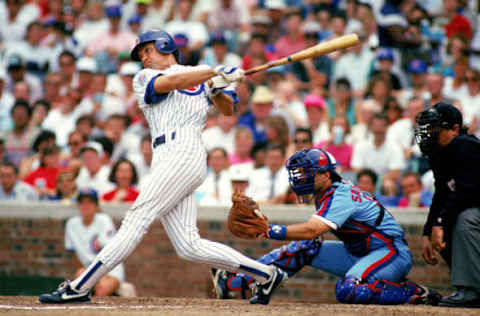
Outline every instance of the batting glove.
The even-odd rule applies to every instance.
[[[214,68],[214,73],[221,76],[227,81],[230,83],[234,83],[233,82],[242,80],[245,76],[244,70],[240,68],[221,65]]]
[[[213,96],[217,95],[221,90],[223,88],[227,87],[229,84],[229,82],[219,75],[216,76],[211,78],[212,85],[210,87],[210,95]]]

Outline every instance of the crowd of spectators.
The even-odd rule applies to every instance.
[[[253,74],[235,86],[239,101],[233,116],[226,116],[210,110],[202,138],[208,152],[209,174],[194,196],[200,205],[228,205],[232,189],[240,189],[262,203],[295,203],[295,196],[289,189],[285,161],[296,150],[309,147],[323,147],[336,157],[341,175],[373,194],[387,206],[430,206],[432,193],[432,174],[414,139],[415,115],[426,107],[441,101],[453,104],[461,110],[471,133],[480,135],[480,42],[478,1],[450,0],[85,0],[1,0],[0,6],[0,200],[54,200],[72,204],[81,188],[88,187],[98,191],[102,202],[133,202],[138,195],[152,160],[151,136],[146,121],[137,105],[132,86],[133,77],[142,66],[129,60],[129,54],[138,33],[153,28],[164,29],[172,35],[186,65],[206,64],[213,67],[222,64],[248,69],[335,37],[354,32],[359,35],[360,43],[350,49]]]

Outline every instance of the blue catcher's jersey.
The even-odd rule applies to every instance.
[[[324,194],[323,196],[315,200],[316,212],[313,216],[318,218],[332,228],[332,232],[338,238],[343,241],[347,249],[355,256],[363,256],[367,254],[371,251],[383,247],[393,247],[393,240],[404,240],[404,233],[402,228],[395,220],[391,214],[385,211],[382,219],[382,206],[368,193],[361,190],[350,182],[335,182]]]

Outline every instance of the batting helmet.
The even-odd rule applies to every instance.
[[[341,179],[341,177],[337,174],[335,170],[337,163],[333,155],[322,149],[303,149],[305,150],[298,151],[289,158],[286,165],[289,175],[289,181],[290,185],[297,195],[301,196],[302,195],[313,194],[315,189],[314,186],[314,179],[317,172],[323,173],[324,172],[330,172],[334,178]]]
[[[167,32],[160,30],[148,30],[148,31],[141,33],[138,38],[135,46],[131,52],[131,59],[135,61],[140,61],[140,58],[138,52],[141,47],[147,43],[154,42],[156,47],[157,51],[164,54],[168,54],[173,53],[177,62],[177,63],[181,64],[182,60],[181,54],[178,50],[176,45],[172,37]]]
[[[441,129],[453,129],[457,123],[462,130],[462,115],[460,111],[452,105],[444,103],[437,103],[432,107],[419,113],[416,118],[417,127],[415,129],[415,137],[423,154],[430,155],[438,148],[438,138]]]

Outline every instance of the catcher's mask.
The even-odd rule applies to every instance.
[[[309,202],[311,199],[305,199],[305,195],[313,195],[315,190],[315,175],[317,172],[321,173],[329,171],[333,175],[339,178],[341,177],[335,172],[335,170],[337,163],[333,155],[322,149],[303,149],[305,150],[298,151],[289,158],[286,165],[289,175],[289,183],[293,190],[297,195],[301,203]]]
[[[441,129],[453,129],[456,123],[461,127],[462,125],[462,115],[458,109],[451,105],[443,103],[438,103],[432,107],[419,113],[416,118],[417,127],[415,129],[415,138],[423,154],[427,156],[432,155],[439,148],[438,139]]]

